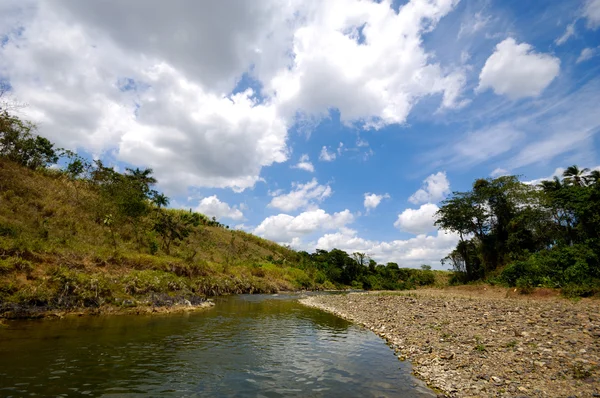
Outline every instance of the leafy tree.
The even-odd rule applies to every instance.
[[[35,125],[29,122],[23,121],[16,117],[11,115],[6,111],[0,111],[0,155],[22,165],[31,169],[35,169],[45,167],[58,161],[58,156],[52,143],[46,138],[33,134],[36,129]]]
[[[171,245],[175,242],[181,241],[188,237],[194,227],[199,226],[201,219],[199,213],[186,212],[179,210],[163,210],[154,225],[153,229],[160,235],[163,244],[162,246],[165,253],[170,254]]]

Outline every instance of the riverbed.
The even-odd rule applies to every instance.
[[[390,292],[313,297],[301,300],[305,305],[324,310],[365,326],[387,340],[401,358],[411,362],[417,376],[449,397],[600,397],[600,301],[594,300],[571,301],[557,297],[547,298],[523,295],[509,296],[505,289],[484,289],[479,291],[425,289],[412,292]]]
[[[214,299],[216,305],[206,311],[158,315],[129,315],[67,318],[59,320],[7,321],[0,329],[0,396],[96,396],[145,397],[149,396],[266,397],[300,396],[305,397],[355,396],[366,397],[435,397],[434,393],[412,376],[410,363],[398,361],[391,349],[372,332],[333,315],[297,303],[298,295],[241,295]]]

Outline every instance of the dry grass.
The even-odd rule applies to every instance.
[[[152,242],[159,247],[161,238],[151,229],[153,214],[141,220],[137,235],[132,223],[122,220],[113,227],[117,248],[113,246],[112,232],[103,222],[103,218],[114,210],[87,181],[70,179],[63,174],[52,170],[32,171],[0,158],[0,307],[5,303],[24,303],[44,305],[57,302],[65,295],[78,295],[84,298],[92,294],[84,290],[97,290],[100,283],[106,287],[103,299],[110,300],[134,297],[134,293],[127,293],[124,284],[133,277],[166,280],[164,286],[157,282],[150,290],[164,291],[170,294],[213,294],[289,290],[316,286],[308,274],[294,266],[299,257],[293,250],[244,232],[206,225],[196,226],[185,240],[172,246],[169,255],[160,250],[152,254]]]

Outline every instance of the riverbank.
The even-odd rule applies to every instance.
[[[132,302],[124,306],[106,305],[94,308],[78,307],[70,309],[50,309],[30,307],[22,308],[16,308],[12,312],[10,310],[0,314],[0,327],[2,324],[3,319],[40,319],[45,318],[49,319],[56,318],[62,318],[72,316],[89,316],[112,315],[142,315],[165,314],[196,311],[210,308],[214,306],[214,302],[207,300],[193,303],[187,300],[186,301],[165,305],[158,306]]]
[[[329,312],[366,327],[388,341],[400,359],[411,361],[416,376],[449,397],[585,397],[600,396],[600,303],[596,300],[583,300],[576,302],[556,297],[536,297],[506,294],[503,298],[496,289],[475,292],[447,290],[425,289],[416,291],[387,293],[355,293],[344,295],[310,297],[300,300],[302,304]]]

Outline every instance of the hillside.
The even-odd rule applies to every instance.
[[[307,272],[297,268],[298,254],[284,247],[244,232],[231,230],[196,213],[194,219],[188,211],[159,208],[145,201],[148,207],[136,216],[119,216],[115,196],[107,197],[103,194],[104,186],[82,178],[74,178],[67,173],[45,168],[32,170],[0,157],[0,312],[40,311],[57,308],[96,307],[107,305],[129,305],[150,300],[159,305],[163,301],[189,299],[226,293],[249,293],[319,287]],[[180,223],[162,236],[155,226],[162,219]],[[193,220],[185,225],[185,218]]]

